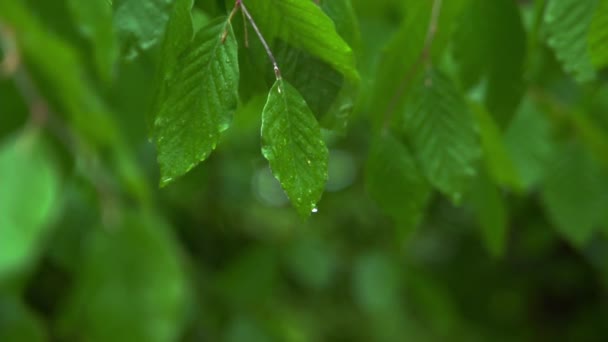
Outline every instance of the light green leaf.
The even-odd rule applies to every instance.
[[[477,121],[479,128],[484,161],[490,177],[499,185],[509,187],[516,190],[520,190],[523,186],[517,171],[505,144],[503,136],[498,126],[490,114],[480,105],[473,104],[471,107]]]
[[[595,14],[592,20],[589,35],[589,48],[592,61],[595,67],[600,68],[608,66],[608,0],[599,0],[599,3],[595,12]]]
[[[472,116],[462,95],[457,90],[448,78],[437,71],[429,71],[422,85],[412,94],[405,111],[405,131],[423,172],[431,184],[441,192],[449,197],[453,202],[458,203],[466,190],[469,182],[476,173],[475,164],[480,155],[480,148]]]
[[[269,162],[274,176],[278,179],[290,200],[300,215],[304,217],[309,216],[319,200],[323,192],[328,173],[328,151],[321,135],[320,127],[309,107],[296,89],[284,80],[277,80],[270,91],[262,116],[262,153]]]
[[[112,8],[107,0],[91,0],[86,2],[79,0],[69,0],[67,3],[73,17],[82,35],[89,40],[98,74],[102,80],[109,82],[113,75],[115,62],[118,55],[118,50],[117,41],[113,25]]]
[[[59,181],[56,169],[43,147],[41,139],[36,133],[29,132],[15,139],[4,142],[0,148],[0,214],[0,269],[0,280],[6,275],[22,268],[36,256],[40,242],[50,226],[49,222],[57,209],[59,190]]]
[[[523,78],[526,53],[526,37],[518,5],[514,0],[472,0],[459,21],[454,37],[453,44],[454,55],[458,66],[460,78],[467,88],[473,87],[483,80],[485,87],[484,100],[489,111],[502,126],[510,120],[516,109],[524,90]]]
[[[408,234],[419,223],[431,195],[431,187],[419,170],[414,157],[404,145],[394,137],[388,134],[383,134],[375,139],[371,147],[366,167],[366,186],[367,190],[383,211],[393,219],[403,233]]]
[[[158,160],[161,170],[161,185],[165,185],[187,172],[206,158],[217,145],[221,133],[228,128],[238,101],[237,95],[239,76],[236,41],[230,25],[226,23],[226,18],[218,18],[200,30],[186,49],[177,58],[173,67],[161,86],[158,108],[154,121],[153,134],[158,151]],[[226,29],[227,35],[222,43],[222,36]]]
[[[485,246],[492,255],[496,257],[502,256],[505,250],[508,234],[508,218],[505,200],[499,189],[489,180],[485,172],[480,172],[480,175],[473,184],[469,196],[471,203],[475,211],[478,223],[481,229],[481,235]]]
[[[353,51],[337,32],[333,22],[313,1],[307,0],[250,0],[244,2],[263,32],[267,39],[278,37],[291,44],[306,51],[328,63],[350,80],[358,81],[359,77],[355,64]]]
[[[543,184],[542,199],[546,212],[558,231],[576,246],[582,246],[588,241],[595,229],[599,228],[603,224],[604,214],[608,200],[608,177],[606,172],[594,158],[578,144],[571,143],[560,148],[547,168]]]
[[[83,246],[83,258],[74,282],[74,287],[61,315],[57,329],[62,340],[110,341],[137,341],[166,342],[180,340],[183,321],[189,297],[187,284],[179,249],[169,227],[162,223],[159,218],[146,214],[127,213],[123,223],[113,227],[93,227]]]
[[[155,45],[163,36],[171,8],[172,0],[115,0],[114,5],[115,11],[114,15],[115,19],[115,27],[120,39],[122,54],[129,58],[135,58],[140,52],[148,49]]]
[[[598,0],[550,0],[547,5],[544,21],[549,46],[552,47],[567,73],[571,74],[579,82],[585,82],[593,80],[596,75],[589,53],[588,44],[588,34],[594,11]]]

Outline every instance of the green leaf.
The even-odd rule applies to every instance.
[[[504,255],[508,234],[508,215],[505,200],[499,189],[493,184],[484,172],[480,172],[480,176],[473,183],[469,198],[476,213],[478,223],[481,229],[481,234],[484,244],[487,249],[493,256],[498,257]]]
[[[608,66],[608,0],[600,0],[592,20],[589,35],[589,45],[590,53],[593,65],[598,68],[602,68]]]
[[[366,167],[366,189],[384,212],[394,220],[401,231],[407,234],[419,223],[431,195],[431,187],[417,167],[415,158],[407,148],[394,137],[386,133],[376,138],[372,144]]]
[[[121,43],[121,52],[128,58],[135,58],[140,52],[148,49],[157,44],[163,36],[171,8],[172,0],[114,0],[115,11],[114,16],[115,19],[114,24]]]
[[[328,173],[328,151],[322,138],[319,125],[305,101],[294,87],[283,80],[277,80],[269,93],[267,102],[262,112],[262,153],[269,162],[274,176],[278,179],[290,200],[300,215],[304,217],[309,216],[319,200],[323,192]]]
[[[518,190],[523,187],[521,180],[505,144],[503,136],[498,126],[490,114],[482,106],[473,104],[471,107],[476,119],[479,129],[484,161],[489,174],[493,181],[500,185],[512,188]]]
[[[189,297],[187,284],[179,249],[169,227],[162,223],[162,219],[146,214],[127,213],[122,224],[112,227],[98,227],[90,230],[82,248],[84,255],[74,282],[74,287],[61,315],[58,326],[58,331],[63,340],[111,341],[175,341],[180,339],[185,311]]]
[[[550,47],[552,47],[567,73],[571,74],[579,82],[585,82],[593,80],[596,75],[589,53],[588,44],[588,34],[594,11],[598,0],[550,0],[547,5],[544,18],[545,29],[547,33],[547,41]]]
[[[325,0],[321,2],[321,9],[331,18],[335,25],[337,32],[356,52],[361,44],[360,30],[357,17],[350,0]]]
[[[377,128],[391,123],[381,122],[388,116],[392,117],[392,113],[401,109],[403,102],[408,96],[419,77],[424,71],[424,65],[422,56],[432,11],[432,1],[413,1],[407,3],[406,15],[397,31],[384,48],[378,62],[371,102],[374,115],[372,119]],[[437,29],[429,56],[433,60],[438,60],[447,46],[457,19],[468,0],[443,1],[437,24]]]
[[[422,85],[412,94],[405,111],[405,131],[423,172],[431,184],[441,192],[449,197],[453,202],[458,203],[466,189],[471,178],[476,174],[475,163],[480,155],[480,148],[472,116],[463,97],[447,77],[436,71],[429,71]]]
[[[190,44],[177,58],[173,67],[161,86],[158,108],[154,121],[153,134],[158,151],[158,160],[161,170],[161,186],[186,173],[200,162],[206,159],[215,148],[220,138],[220,134],[228,128],[238,101],[238,93],[239,73],[236,41],[230,25],[226,23],[226,18],[222,17],[213,21],[199,31]],[[223,43],[221,37],[227,29],[227,36]],[[169,48],[172,44],[166,43]]]
[[[484,99],[489,110],[501,125],[507,123],[514,113],[523,94],[524,86],[523,76],[526,53],[526,37],[518,5],[515,1],[507,0],[488,1],[484,0],[472,0],[459,21],[453,42],[454,55],[458,66],[460,78],[467,88],[471,88],[484,80],[485,90]]]
[[[67,3],[81,34],[90,41],[91,48],[93,51],[93,57],[100,78],[106,82],[109,82],[113,76],[115,62],[118,55],[118,50],[117,41],[113,27],[112,8],[110,4],[107,0],[93,0],[84,2],[79,0],[69,0]]]
[[[524,189],[528,190],[540,182],[545,172],[546,165],[550,158],[553,152],[553,145],[549,123],[543,115],[528,99],[522,103],[515,117],[505,133],[505,142]]]
[[[278,62],[282,66],[281,71],[282,77],[289,81],[301,94],[316,117],[319,118],[326,114],[336,99],[343,85],[343,77],[328,64],[309,54],[303,51],[293,47],[282,41],[278,40],[273,46],[273,52]],[[267,78],[275,80],[275,75],[271,65],[267,63]]]
[[[5,275],[23,268],[37,255],[39,244],[50,226],[50,221],[58,206],[59,188],[58,172],[43,147],[41,139],[36,133],[29,132],[15,139],[4,142],[0,148],[0,214],[0,269],[0,282]]]
[[[313,1],[307,0],[250,0],[245,2],[252,15],[260,27],[267,40],[277,37],[320,58],[331,65],[349,79],[353,81],[358,81],[359,77],[355,64],[353,51],[337,32],[333,22]]]
[[[608,174],[592,156],[578,144],[571,143],[559,149],[559,153],[555,153],[553,160],[549,163],[543,184],[542,199],[546,212],[558,231],[576,246],[582,246],[588,241],[595,229],[599,228],[603,223],[605,209],[608,198],[606,191],[608,187]]]

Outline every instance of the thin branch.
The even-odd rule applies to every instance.
[[[400,83],[390,102],[385,115],[383,127],[383,131],[388,131],[392,118],[400,99],[401,98],[417,72],[424,63],[429,70],[432,66],[431,50],[434,39],[438,30],[438,21],[440,16],[442,5],[442,0],[434,0],[432,5],[431,16],[429,23],[423,48],[419,56],[405,74]],[[425,86],[430,86],[431,79],[425,80]]]
[[[237,0],[238,3],[240,3],[240,7],[243,12],[256,33],[262,44],[263,45],[270,60],[273,65],[273,67],[276,79],[279,80],[281,79],[281,75],[279,67],[275,58],[269,46],[258,27],[245,5],[241,0]]]

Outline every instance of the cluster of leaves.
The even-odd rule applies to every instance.
[[[90,340],[149,341],[201,340],[252,341],[511,339],[521,340],[583,339],[602,330],[608,284],[608,75],[608,0],[376,0],[241,0],[237,1],[151,0],[0,0],[0,341]]]

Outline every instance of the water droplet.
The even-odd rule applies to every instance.
[[[312,210],[312,213],[317,213],[318,212],[318,208],[314,207]]]
[[[277,86],[278,93],[281,94],[282,92],[280,85],[278,88]]]

